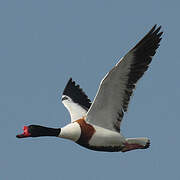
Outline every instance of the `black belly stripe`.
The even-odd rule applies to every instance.
[[[82,145],[82,146],[91,150],[97,151],[108,152],[117,152],[122,151],[123,147],[121,146],[106,146],[108,147],[102,146],[93,146],[86,144],[88,145]]]

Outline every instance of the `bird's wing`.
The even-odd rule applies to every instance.
[[[87,112],[91,105],[91,101],[90,100],[80,87],[78,84],[77,86],[73,80],[72,82],[72,78],[70,78],[64,90],[62,97],[62,102],[64,105],[68,110],[70,114],[71,118],[71,122],[72,122],[81,118],[86,115]]]
[[[156,24],[136,46],[129,51],[115,66],[103,79],[100,84],[98,91],[92,104],[87,114],[86,121],[95,125],[118,132],[120,131],[120,124],[124,114],[127,110],[130,99],[137,82],[148,68],[153,56],[154,56],[161,40],[161,36],[163,32],[160,32],[161,26],[156,29]]]

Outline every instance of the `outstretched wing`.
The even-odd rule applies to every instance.
[[[156,28],[156,24],[139,43],[127,53],[103,79],[100,84],[100,86],[92,105],[87,114],[87,119],[86,117],[87,122],[118,132],[120,131],[120,124],[124,114],[127,110],[130,99],[137,82],[148,68],[153,56],[154,56],[161,40],[161,36],[163,32],[159,32],[161,27]]]
[[[77,86],[73,80],[72,82],[72,78],[70,78],[64,90],[62,97],[62,102],[64,105],[68,110],[70,114],[72,122],[81,118],[86,115],[87,112],[91,105],[91,101],[90,100],[80,87],[78,84]]]

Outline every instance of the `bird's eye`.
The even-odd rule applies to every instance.
[[[62,102],[64,100],[68,100],[68,97],[64,96],[62,99]]]

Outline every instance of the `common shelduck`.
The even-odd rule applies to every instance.
[[[150,141],[147,137],[137,138],[125,138],[120,131],[120,127],[124,114],[127,110],[130,98],[135,88],[137,82],[142,76],[147,69],[160,44],[162,32],[160,32],[161,26],[157,27],[155,25],[145,36],[145,37],[136,44],[114,67],[103,79],[100,84],[98,91],[92,103],[87,96],[82,90],[79,85],[76,85],[74,81],[70,78],[64,90],[62,97],[62,102],[69,112],[71,117],[71,123],[62,128],[51,128],[38,125],[34,125],[24,126],[24,132],[16,136],[18,138],[48,136],[54,136],[69,139],[80,145],[92,150],[113,152],[118,151],[124,152],[137,149],[145,149],[149,147]]]

